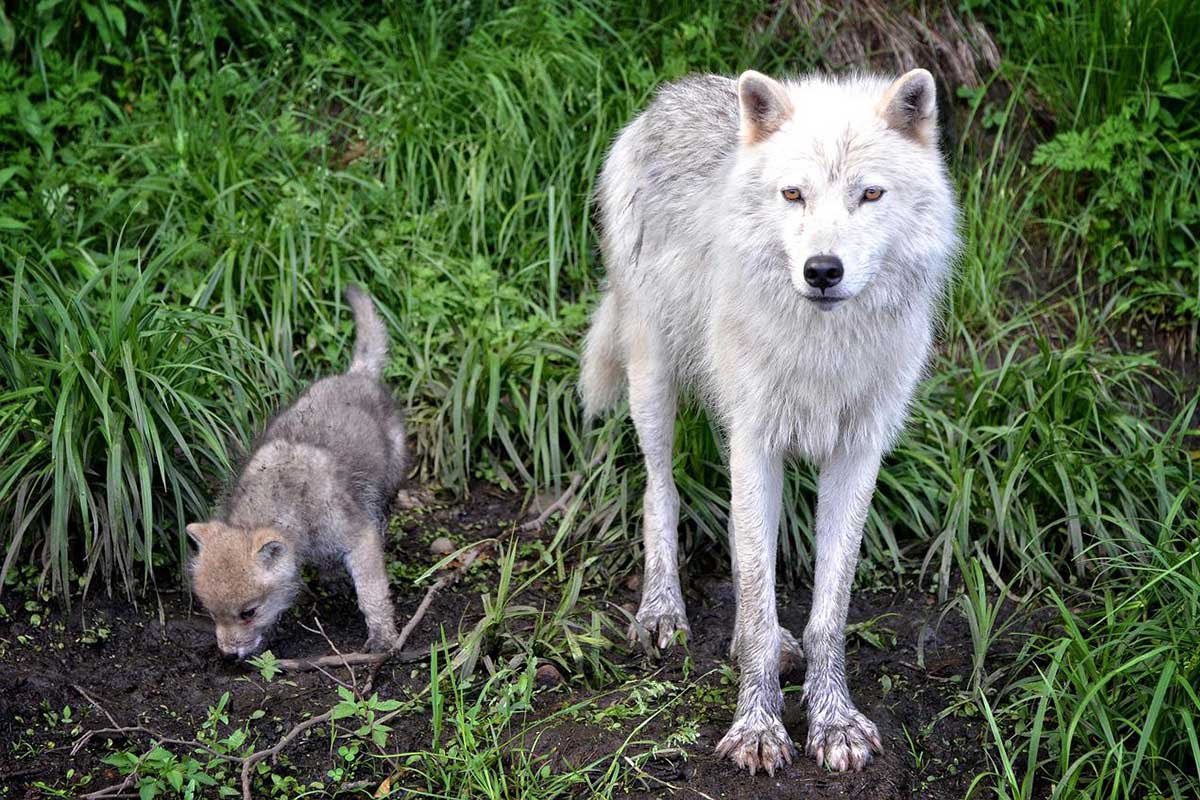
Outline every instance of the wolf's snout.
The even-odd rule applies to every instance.
[[[239,659],[239,654],[235,651],[228,651],[221,650],[221,659],[227,664],[231,664],[237,662]]]
[[[837,285],[842,279],[844,271],[841,259],[833,255],[817,255],[809,258],[805,261],[803,273],[806,281],[809,285],[822,291]]]

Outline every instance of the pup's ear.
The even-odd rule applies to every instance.
[[[884,119],[888,126],[927,145],[935,139],[937,121],[936,104],[936,86],[932,75],[925,69],[914,69],[899,78],[887,89],[877,107],[878,114]]]
[[[275,565],[278,561],[287,551],[287,546],[278,531],[271,529],[259,529],[254,532],[253,546],[259,563],[264,567],[268,569]]]
[[[762,141],[774,133],[792,116],[794,109],[784,86],[776,80],[755,71],[745,71],[738,78],[737,87],[740,117],[740,131],[743,144],[754,144]]]
[[[215,529],[214,523],[205,522],[203,523],[191,523],[186,526],[185,530],[193,542],[198,548],[202,548]]]

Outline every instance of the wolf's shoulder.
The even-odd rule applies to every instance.
[[[686,110],[707,109],[715,107],[728,107],[731,103],[736,113],[736,79],[728,76],[710,73],[694,73],[662,83],[658,88],[651,106],[673,106]]]

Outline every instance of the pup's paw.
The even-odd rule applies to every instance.
[[[717,756],[732,759],[739,767],[748,769],[752,776],[759,770],[764,770],[771,776],[784,764],[791,764],[795,748],[780,719],[760,710],[737,719],[716,747]]]
[[[676,640],[677,634],[682,633],[685,638],[690,638],[690,627],[682,605],[654,603],[649,605],[643,604],[629,628],[627,635],[631,643],[639,644],[646,653],[652,656],[672,645]]]
[[[804,654],[802,645],[792,633],[786,628],[781,628],[781,639],[779,669],[779,675],[787,675],[793,672],[798,672],[804,663]],[[730,660],[736,662],[738,658],[738,652],[740,645],[740,637],[736,629],[730,644],[729,653]]]
[[[819,765],[825,766],[834,772],[860,771],[870,762],[872,752],[882,753],[882,742],[876,725],[852,707],[833,715],[831,719],[811,722],[806,745],[806,753],[815,758]]]
[[[364,646],[365,652],[372,653],[380,653],[387,652],[393,649],[398,641],[398,634],[394,628],[385,629],[371,632]]]

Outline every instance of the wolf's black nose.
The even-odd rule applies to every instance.
[[[804,276],[807,284],[823,291],[839,283],[843,276],[843,264],[838,256],[830,255],[817,255],[807,259],[804,266]]]
[[[237,652],[221,652],[221,658],[224,663],[229,664],[236,663],[239,659]]]

